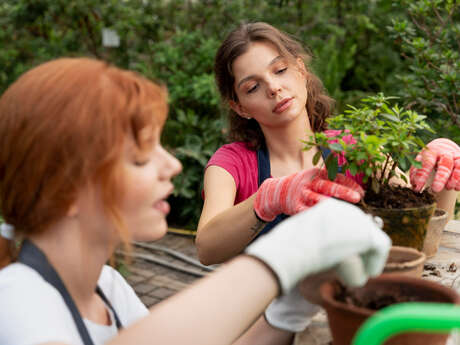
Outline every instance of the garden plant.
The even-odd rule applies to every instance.
[[[363,99],[363,106],[359,107],[350,106],[344,113],[327,120],[331,129],[325,133],[317,133],[305,144],[307,149],[317,145],[328,148],[332,151],[324,163],[328,172],[329,179],[333,180],[340,169],[360,177],[367,188],[362,204],[365,209],[384,218],[384,228],[392,237],[394,244],[412,246],[421,251],[426,232],[426,226],[435,208],[434,197],[427,189],[420,193],[413,191],[408,185],[409,181],[405,174],[411,167],[421,167],[421,163],[414,158],[425,146],[419,134],[422,131],[431,131],[430,127],[426,122],[425,117],[412,110],[405,109],[396,104],[391,105],[390,101],[396,97],[387,97],[381,94]],[[412,215],[400,214],[399,209],[416,209]],[[318,164],[321,153],[317,153],[313,159],[314,164]],[[400,183],[393,183],[398,179]]]

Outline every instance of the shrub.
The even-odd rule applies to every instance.
[[[426,114],[438,134],[452,138],[455,142],[460,142],[460,16],[460,2],[453,0],[422,0],[416,1],[400,0],[398,4],[407,9],[402,17],[394,20],[392,24],[388,29],[399,47],[401,55],[409,67],[397,75],[403,86],[400,95],[408,107]]]
[[[338,110],[346,103],[353,103],[363,95],[383,91],[397,94],[404,85],[394,77],[404,74],[410,58],[401,58],[392,38],[387,35],[386,26],[391,25],[390,19],[404,14],[406,2],[394,3],[388,1],[366,0],[347,1],[327,0],[304,1],[300,0],[198,0],[157,0],[153,1],[137,0],[72,0],[2,0],[0,7],[0,93],[21,74],[38,63],[62,56],[90,56],[104,59],[120,67],[136,70],[150,78],[159,79],[167,84],[170,95],[170,117],[165,127],[163,144],[178,156],[184,166],[184,172],[175,179],[176,191],[171,199],[172,209],[170,220],[174,225],[195,228],[201,209],[202,201],[200,195],[204,163],[224,140],[225,124],[219,98],[214,87],[212,68],[215,51],[223,37],[240,22],[265,21],[292,34],[311,49],[314,56],[313,67],[325,84],[331,95],[338,100]],[[120,36],[120,47],[103,47],[101,33],[103,28],[111,28]],[[452,23],[458,23],[458,15],[452,14]],[[445,125],[439,130],[448,131]]]

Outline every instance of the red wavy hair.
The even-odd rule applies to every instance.
[[[101,185],[103,203],[106,213],[120,232],[121,238],[126,241],[129,235],[124,231],[116,204],[123,192],[118,182],[121,169],[116,169],[121,157],[124,141],[128,136],[132,136],[141,150],[150,145],[153,138],[146,142],[144,133],[139,132],[146,128],[154,130],[163,125],[167,115],[167,94],[166,89],[133,72],[119,69],[102,61],[86,58],[62,58],[45,63],[28,71],[7,89],[0,99],[0,212],[6,222],[13,225],[18,233],[24,235],[40,232],[64,216],[77,195],[78,189],[90,181]],[[0,249],[5,254],[5,243],[0,243]]]

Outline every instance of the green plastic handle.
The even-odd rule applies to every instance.
[[[437,303],[424,303],[408,302],[387,307],[376,313],[366,321],[358,331],[353,341],[353,345],[380,345],[389,337],[405,332],[447,333],[454,329],[460,329],[460,305]]]

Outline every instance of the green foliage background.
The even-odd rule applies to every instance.
[[[185,171],[175,179],[176,190],[171,200],[173,211],[170,216],[171,225],[194,229],[202,206],[201,194],[203,169],[211,154],[225,141],[225,109],[221,104],[215,88],[212,70],[214,55],[220,42],[228,32],[241,22],[265,21],[297,37],[314,55],[312,67],[323,81],[330,94],[337,100],[337,110],[342,111],[347,103],[355,104],[364,96],[380,92],[401,97],[400,103],[427,115],[437,132],[435,136],[446,136],[460,142],[459,114],[460,91],[460,2],[456,0],[387,1],[383,0],[200,0],[3,0],[0,4],[0,93],[23,72],[39,63],[62,56],[91,56],[107,60],[118,66],[138,71],[150,78],[163,81],[168,87],[170,95],[170,114],[162,137],[164,145],[182,161]],[[117,48],[102,47],[102,28],[111,28],[119,34],[121,43]]]

